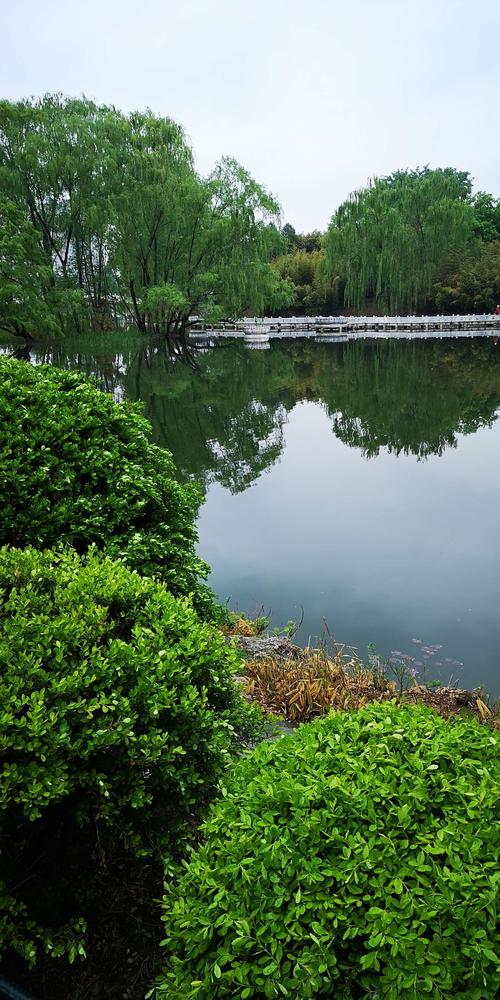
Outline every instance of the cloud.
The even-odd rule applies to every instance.
[[[371,176],[411,165],[453,166],[470,170],[478,187],[500,195],[500,139],[496,133],[500,92],[496,53],[500,29],[500,6],[496,0],[478,0],[473,6],[461,0],[321,0],[246,0],[89,0],[70,3],[59,0],[20,0],[2,12],[1,95],[13,99],[55,91],[91,97],[127,110],[146,107],[179,120],[193,144],[199,169],[206,174],[221,155],[234,155],[281,199],[286,219],[300,230],[325,227],[339,202]]]

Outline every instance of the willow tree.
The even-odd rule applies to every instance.
[[[54,322],[53,313],[49,305],[51,273],[37,239],[37,235],[31,223],[12,200],[0,194],[0,330],[32,340],[40,329],[58,333],[60,328]]]
[[[193,170],[190,156],[181,133],[172,133],[166,122],[143,121],[146,136],[153,129],[155,141],[148,141],[144,148],[133,149],[127,165],[127,179],[119,202],[116,239],[116,283],[135,325],[144,332],[182,335],[191,316],[196,315],[213,322],[223,316],[238,316],[247,311],[259,313],[270,297],[285,304],[290,298],[290,289],[270,267],[269,260],[282,244],[277,225],[280,213],[279,204],[234,160],[224,159],[208,179],[203,180]]]
[[[45,276],[41,284],[34,269],[33,276],[45,304],[39,315],[45,328],[78,329],[128,324],[148,333],[182,334],[192,313],[211,318],[260,311],[269,299],[279,305],[290,299],[290,290],[268,263],[282,248],[279,205],[236,161],[224,159],[207,180],[196,173],[192,153],[180,126],[168,118],[136,112],[126,116],[112,108],[97,105],[85,99],[73,100],[50,94],[39,101],[0,102],[0,183],[2,192],[15,207],[26,230],[22,239],[35,241],[37,251],[27,255]]]
[[[114,221],[113,200],[123,180],[123,118],[112,109],[98,106],[84,99],[75,100],[49,95],[38,101],[0,102],[0,176],[3,188],[31,224],[51,275],[47,287],[53,319],[64,327],[99,326],[99,320],[109,308],[112,293],[109,269],[109,243]]]
[[[325,238],[325,249],[328,274],[345,283],[345,304],[358,310],[371,300],[378,308],[392,312],[406,311],[413,312],[427,305],[434,283],[445,266],[448,255],[467,245],[472,236],[475,220],[471,197],[471,182],[468,174],[450,168],[434,170],[425,169],[412,171],[399,171],[387,178],[375,179],[367,188],[354,192],[333,216]]]
[[[473,203],[475,218],[475,233],[484,242],[500,241],[500,199],[496,199],[490,194],[479,190],[473,198]]]

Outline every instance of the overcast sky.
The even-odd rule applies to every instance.
[[[280,199],[285,218],[299,230],[324,229],[337,205],[367,178],[418,165],[451,166],[471,171],[476,187],[500,195],[500,0],[221,0],[0,0],[0,96],[12,99],[52,92],[86,96],[127,110],[149,107],[156,113],[171,116],[182,124],[193,146],[199,171],[206,174],[221,155],[233,155]]]

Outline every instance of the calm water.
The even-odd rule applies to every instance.
[[[170,359],[164,349],[121,333],[34,350],[30,359],[95,373],[99,385],[122,399],[143,400],[157,442],[172,449],[181,477],[193,477],[205,484],[207,495],[199,517],[200,553],[212,566],[211,584],[221,598],[252,614],[263,606],[277,626],[304,613],[299,641],[316,641],[324,631],[324,620],[337,639],[355,645],[363,655],[370,641],[383,656],[394,650],[412,654],[434,676],[469,686],[484,684],[497,695],[500,685],[500,351],[489,338],[441,341],[395,341],[324,345],[300,341],[275,343],[269,351],[252,351],[235,342],[196,355],[192,365]]]

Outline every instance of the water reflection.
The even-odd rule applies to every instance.
[[[333,419],[334,432],[348,445],[360,448],[366,457],[376,456],[383,447],[393,454],[415,455],[422,460],[431,455],[441,455],[447,447],[456,447],[458,434],[469,434],[494,422],[500,403],[500,362],[490,340],[483,339],[468,341],[440,341],[403,343],[395,340],[380,344],[358,342],[345,352],[339,378],[324,388],[323,398]]]
[[[172,450],[181,477],[195,477],[209,489],[199,519],[200,553],[213,568],[211,583],[221,599],[250,612],[263,605],[273,613],[273,624],[285,622],[301,604],[306,614],[298,641],[318,638],[325,618],[338,638],[358,646],[363,655],[371,641],[384,656],[394,650],[413,655],[410,638],[423,635],[430,649],[442,645],[446,655],[437,654],[431,665],[447,681],[451,671],[467,686],[483,683],[497,693],[500,584],[498,549],[499,463],[500,351],[486,338],[440,341],[373,341],[326,345],[295,341],[273,344],[268,352],[250,351],[236,342],[208,351],[192,351],[188,357],[169,354],[164,346],[121,334],[86,341],[82,339],[31,349],[31,360],[94,374],[100,386],[119,399],[142,400],[156,441]]]
[[[237,342],[227,342],[211,350],[187,349],[172,355],[164,343],[145,342],[136,336],[116,335],[98,338],[81,339],[31,349],[31,361],[80,370],[96,377],[98,384],[117,399],[142,400],[157,443],[171,449],[181,478],[195,478],[207,486],[215,480],[235,494],[245,489],[278,460],[283,451],[284,428],[291,410],[301,401],[317,401],[327,410],[335,436],[370,459],[384,449],[394,455],[413,455],[422,460],[456,446],[458,434],[470,434],[494,421],[500,406],[500,356],[489,338],[434,341],[371,341],[326,345],[297,341],[274,343],[268,352],[250,352]]]

